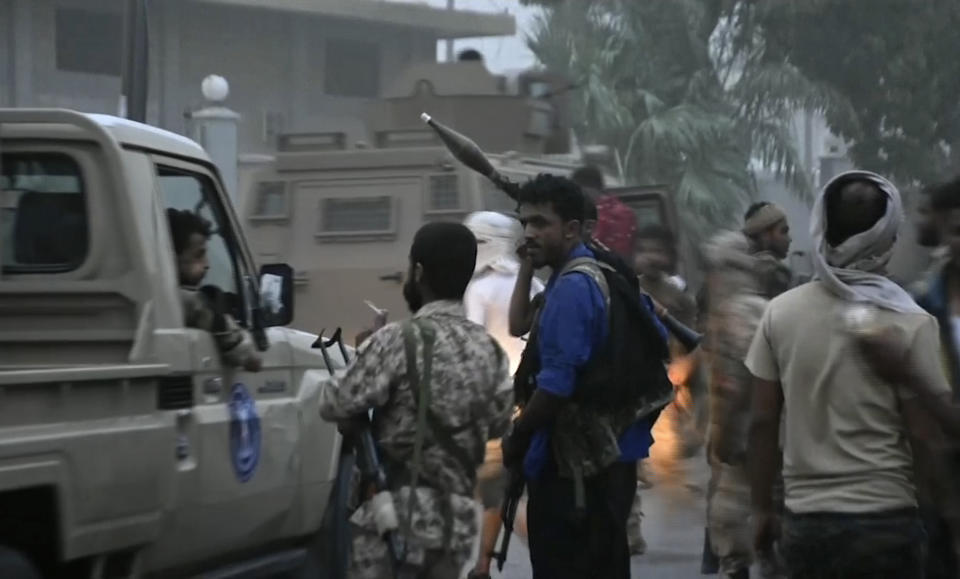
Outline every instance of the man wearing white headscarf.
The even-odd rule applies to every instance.
[[[498,342],[509,357],[511,375],[515,372],[525,345],[523,338],[512,336],[509,331],[509,306],[520,269],[517,249],[522,237],[522,228],[519,221],[500,213],[486,211],[470,214],[464,223],[475,235],[478,245],[475,274],[463,297],[468,319],[483,326]],[[501,443],[499,439],[487,443],[484,463],[478,474],[478,491],[484,509],[478,561],[470,577],[477,579],[489,578],[492,554],[500,528],[500,509],[506,482],[502,459]],[[543,290],[543,284],[534,277],[531,283],[531,298]]]
[[[782,447],[785,508],[780,545],[791,579],[828,577],[923,578],[925,533],[917,511],[918,495],[925,492],[923,473],[935,472],[938,463],[934,450],[939,433],[911,391],[882,378],[865,363],[858,347],[863,334],[890,327],[905,336],[904,362],[915,368],[940,392],[950,391],[938,359],[939,339],[936,321],[884,274],[903,218],[900,194],[889,181],[873,173],[855,170],[835,177],[826,186],[814,204],[811,227],[816,278],[770,301],[746,356],[746,366],[755,377],[749,458],[758,550],[768,548],[781,532],[772,497]],[[781,413],[785,435],[781,440]]]

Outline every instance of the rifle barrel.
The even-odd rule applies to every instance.
[[[697,348],[702,340],[703,335],[682,323],[669,313],[660,316],[660,318],[667,330],[677,339],[687,352],[691,352]]]

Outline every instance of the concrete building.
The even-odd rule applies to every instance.
[[[373,0],[165,0],[149,3],[150,91],[147,119],[150,124],[184,134],[188,113],[204,105],[199,84],[209,74],[223,75],[231,84],[231,95],[226,105],[240,114],[240,153],[274,152],[278,135],[285,132],[339,131],[358,141],[368,134],[363,119],[368,102],[379,97],[411,65],[435,61],[437,40],[514,34],[515,24],[511,15],[444,10],[416,4],[402,4]],[[124,3],[120,0],[0,0],[0,107],[62,107],[116,115],[119,105]]]

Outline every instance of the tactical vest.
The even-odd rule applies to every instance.
[[[652,320],[652,315],[640,302],[639,288],[631,286],[608,265],[591,258],[578,258],[570,261],[560,272],[558,276],[580,273],[590,276],[599,287],[605,302],[610,331],[605,342],[578,372],[573,395],[556,417],[551,438],[553,454],[561,476],[577,479],[595,474],[620,458],[618,438],[637,419],[656,414],[673,399],[674,390],[667,377],[663,362],[669,354]],[[514,381],[516,399],[521,408],[526,404],[536,387],[536,377],[540,370],[539,335],[539,318],[542,307],[535,313],[533,326]],[[647,314],[649,327],[643,329],[644,339],[636,339],[638,329],[625,325],[644,322],[634,318]],[[638,311],[631,312],[631,320],[622,310],[627,295],[633,296]],[[637,375],[637,364],[633,363],[633,376],[624,375],[630,371],[623,361],[628,356],[641,365],[642,371]],[[644,368],[642,360],[650,361]]]

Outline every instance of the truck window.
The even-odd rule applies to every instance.
[[[0,159],[0,248],[2,252],[2,270],[4,274],[60,273],[75,270],[85,261],[89,247],[86,198],[82,173],[79,164],[67,154],[48,152],[5,153]]]
[[[213,234],[206,245],[210,268],[203,281],[203,285],[213,285],[232,296],[239,296],[239,277],[234,257],[230,249],[231,246],[224,237],[229,228],[222,226],[226,221],[213,183],[209,176],[180,169],[163,166],[158,166],[157,171],[165,208],[191,211],[198,214],[212,224]],[[237,319],[243,319],[238,314]],[[241,314],[242,310],[234,313]]]

